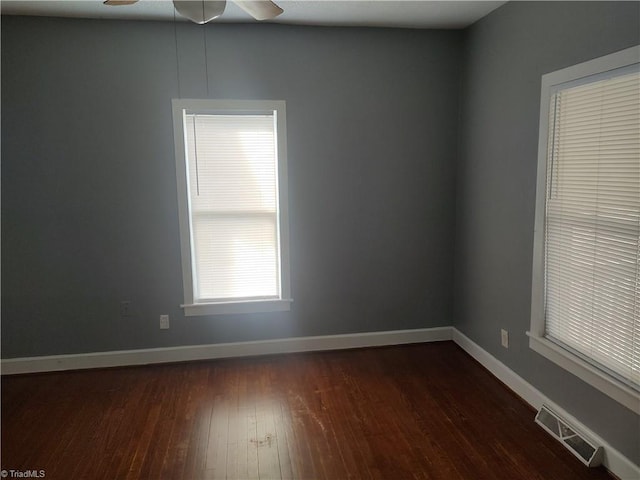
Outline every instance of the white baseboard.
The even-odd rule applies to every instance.
[[[201,345],[105,352],[65,355],[44,356],[3,359],[0,364],[0,370],[3,375],[100,368],[139,365],[262,355],[357,348],[452,340],[452,327],[432,328],[307,337],[298,337],[258,341]]]
[[[565,410],[560,407],[514,372],[455,328],[452,328],[453,334],[453,341],[487,369],[496,377],[537,410],[544,404],[548,406],[567,421],[575,426],[582,433],[603,447],[604,453],[603,465],[612,473],[622,480],[640,480],[640,468],[611,446],[604,440]]]

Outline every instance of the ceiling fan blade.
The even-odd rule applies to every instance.
[[[174,7],[181,15],[198,24],[204,24],[220,16],[224,12],[226,4],[226,0],[173,0]]]
[[[137,3],[138,0],[106,0],[103,2],[105,5],[114,6],[130,5],[136,3]]]
[[[284,10],[270,0],[234,0],[237,5],[256,19],[259,20],[266,20],[275,18],[284,12],[282,11]]]

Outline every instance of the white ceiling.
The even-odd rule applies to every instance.
[[[366,26],[408,28],[463,28],[473,23],[506,2],[477,0],[473,1],[380,0],[274,0],[284,9],[284,13],[270,22],[285,24],[334,26]],[[174,20],[174,10],[171,0],[141,0],[136,4],[116,7],[103,5],[101,0],[69,0],[61,1],[1,0],[0,9],[2,14],[114,19],[159,20]],[[247,23],[256,21],[232,2],[228,1],[224,15],[212,22],[237,23]],[[184,20],[177,12],[175,18]]]

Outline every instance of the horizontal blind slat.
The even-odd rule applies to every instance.
[[[640,242],[640,74],[634,72],[603,80],[559,90],[551,102],[550,163],[545,221],[545,310],[547,335],[558,340],[632,382],[639,382],[640,360],[639,280],[638,266]]]

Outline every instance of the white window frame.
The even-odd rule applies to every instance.
[[[284,101],[268,100],[234,100],[172,99],[175,148],[179,219],[184,297],[183,307],[186,316],[229,314],[244,314],[266,312],[288,311],[292,302],[290,288],[288,199],[286,121],[286,106]],[[191,217],[189,205],[188,176],[184,119],[187,113],[212,114],[274,114],[276,121],[278,212],[278,226],[280,253],[280,297],[275,299],[246,300],[197,303],[194,297],[194,284],[191,227]]]
[[[533,260],[532,271],[532,298],[530,331],[528,332],[530,348],[581,379],[633,411],[640,414],[640,392],[589,363],[578,356],[545,338],[545,302],[544,285],[545,269],[544,260],[545,238],[545,211],[547,172],[547,160],[549,129],[550,99],[559,86],[595,75],[605,75],[608,72],[640,63],[640,46],[636,46],[586,62],[547,74],[542,76],[539,138]]]

